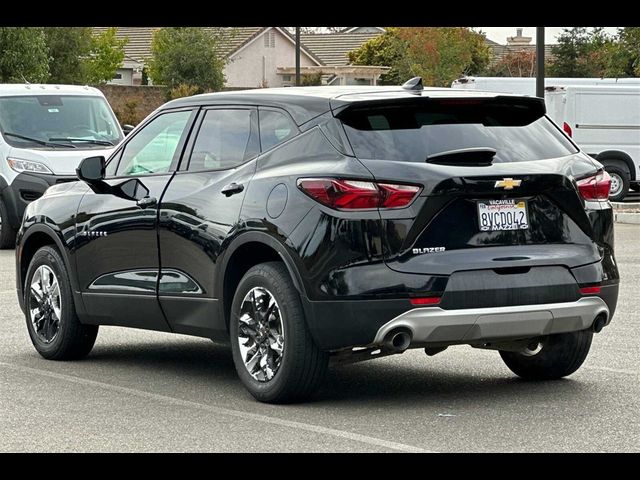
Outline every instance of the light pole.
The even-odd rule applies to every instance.
[[[295,27],[295,67],[296,71],[295,76],[296,82],[296,86],[300,86],[301,82],[300,69],[300,27]]]
[[[536,60],[537,64],[536,83],[536,96],[544,99],[545,85],[545,27],[536,27]]]

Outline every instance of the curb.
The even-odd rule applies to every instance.
[[[614,215],[614,221],[618,223],[633,224],[640,224],[640,213],[635,213],[615,212]]]
[[[623,202],[610,202],[612,206],[613,209],[616,210],[636,209],[640,210],[640,203],[636,202],[632,203],[631,202],[627,203]]]

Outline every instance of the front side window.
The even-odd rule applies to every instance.
[[[0,97],[0,130],[4,139],[9,145],[20,148],[52,150],[67,149],[102,149],[118,144],[123,138],[114,115],[103,97],[84,95],[26,95],[20,96]]]
[[[266,110],[260,109],[260,134],[262,151],[266,151],[283,142],[291,138],[297,134],[297,128],[289,116],[281,112],[273,110]]]
[[[193,147],[189,167],[190,171],[212,170],[233,168],[256,156],[259,151],[257,138],[256,113],[254,109],[213,109],[206,112]]]
[[[117,176],[143,175],[169,172],[179,143],[192,111],[179,111],[160,115],[142,128],[125,146],[122,153],[117,171]]]

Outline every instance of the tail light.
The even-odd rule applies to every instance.
[[[562,128],[565,133],[570,137],[572,137],[572,130],[568,123],[564,122]]]
[[[332,208],[344,210],[354,210],[384,208],[402,208],[410,205],[420,190],[420,186],[383,183],[345,179],[311,178],[298,180],[298,187],[309,196],[319,202]]]
[[[577,181],[577,185],[581,195],[586,200],[604,200],[608,199],[611,186],[611,178],[605,170],[600,170],[594,175]]]

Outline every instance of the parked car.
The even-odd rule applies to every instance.
[[[640,191],[640,86],[604,86],[548,86],[545,96],[550,116],[587,153],[602,163],[612,179],[610,199],[614,201],[622,201],[628,194],[630,188]]]
[[[15,236],[27,204],[40,197],[49,186],[76,180],[75,171],[81,160],[92,154],[108,156],[123,137],[123,133],[106,98],[99,90],[85,86],[12,84],[0,84],[0,248],[14,248]]]
[[[424,89],[417,78],[400,87],[319,87],[270,89],[206,94],[171,101],[149,116],[106,160],[99,155],[85,159],[78,169],[79,182],[56,185],[28,206],[19,232],[16,259],[18,296],[33,345],[44,358],[58,360],[83,357],[91,351],[100,325],[116,325],[193,335],[229,342],[239,379],[257,400],[278,403],[305,399],[319,387],[329,364],[373,359],[419,347],[431,356],[457,343],[498,351],[508,367],[520,377],[539,380],[565,377],[578,369],[588,355],[593,335],[609,323],[616,309],[619,277],[613,251],[613,214],[607,199],[611,181],[599,162],[582,152],[546,117],[542,99],[443,89]]]

